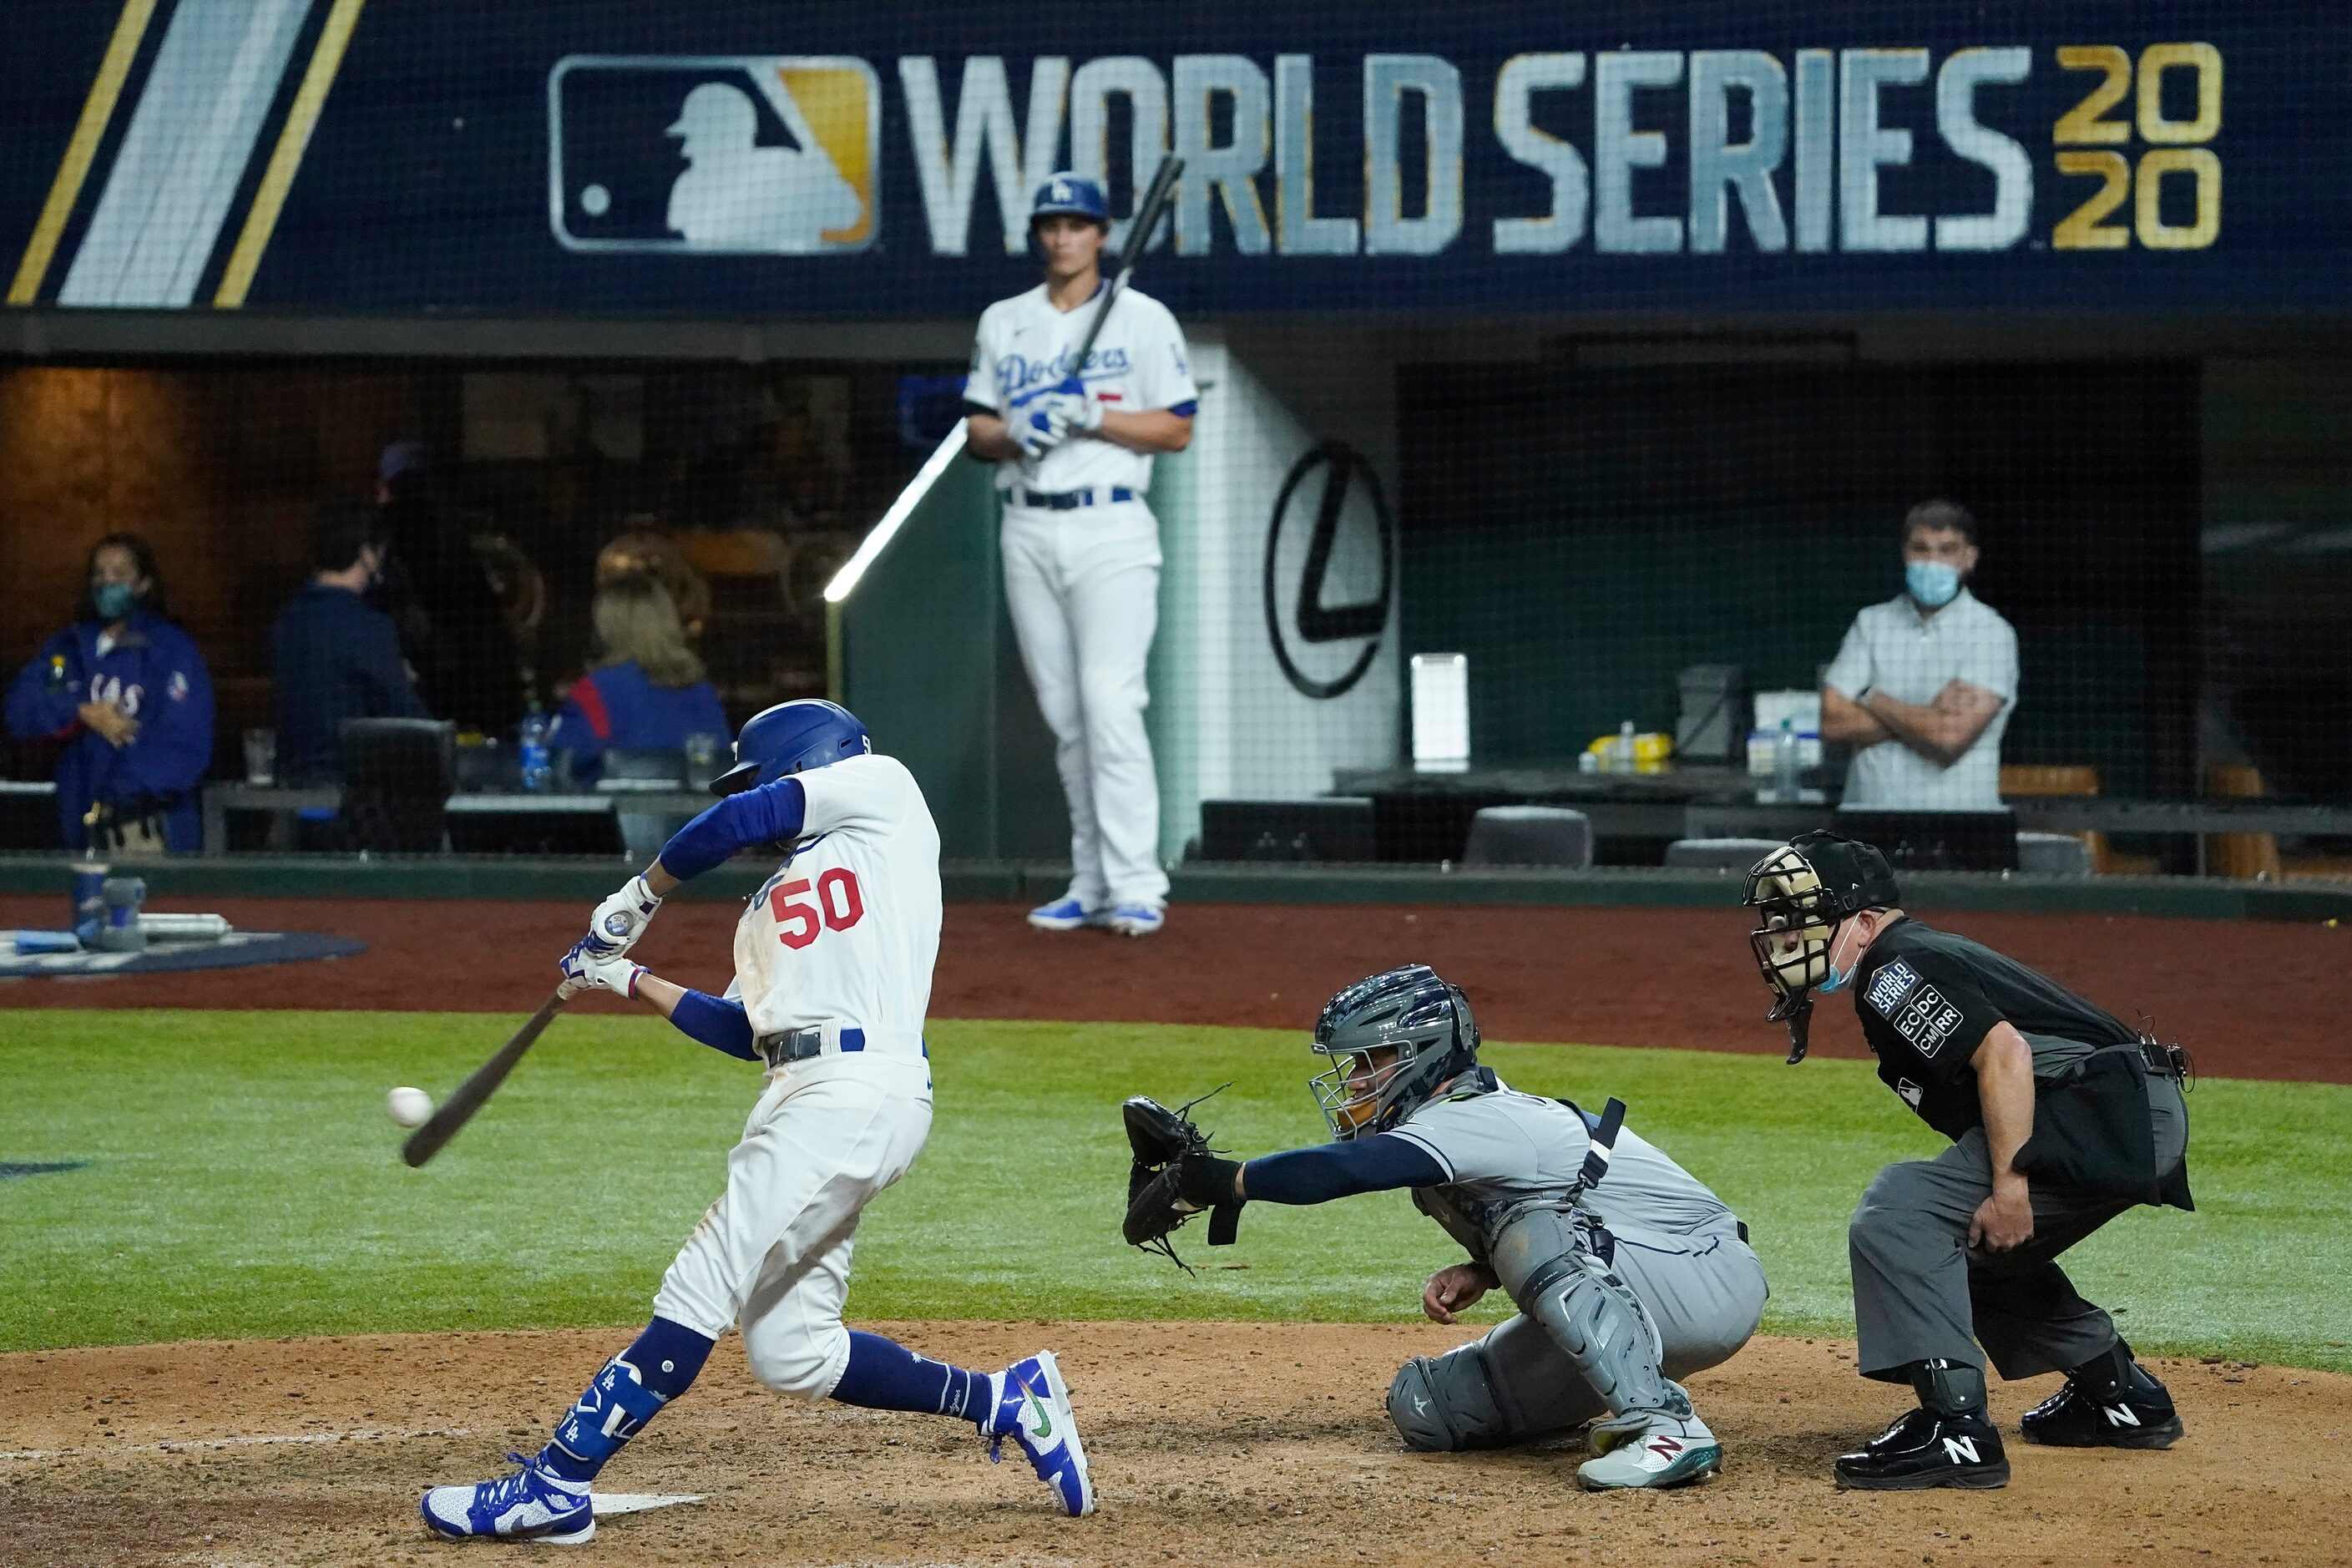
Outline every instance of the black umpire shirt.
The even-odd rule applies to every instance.
[[[2137,1041],[2139,1032],[2036,972],[1976,942],[1903,917],[1885,929],[1864,956],[1853,984],[1855,1006],[1881,1079],[1932,1127],[1955,1141],[1984,1121],[1971,1058],[1991,1028],[2005,1020],[2019,1031],[2032,1048],[2036,1079],[2052,1079],[2099,1048]]]

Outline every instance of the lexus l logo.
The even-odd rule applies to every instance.
[[[1290,469],[1275,501],[1268,526],[1264,570],[1264,600],[1268,636],[1276,658],[1293,687],[1311,700],[1333,700],[1352,689],[1370,668],[1388,624],[1394,582],[1395,527],[1377,474],[1364,456],[1341,441],[1324,441],[1305,453]],[[1338,555],[1342,584],[1353,578],[1360,597],[1335,605],[1325,600],[1328,583]],[[1290,552],[1285,555],[1286,527],[1294,512],[1307,513],[1302,560],[1297,525],[1289,529]],[[1320,646],[1357,644],[1318,658],[1308,651]],[[1363,579],[1376,575],[1376,585],[1365,595]],[[1308,482],[1318,472],[1323,476],[1319,490]]]

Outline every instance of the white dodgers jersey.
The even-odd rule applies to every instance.
[[[823,1026],[830,1047],[843,1028],[863,1031],[863,1055],[878,1060],[919,1061],[942,920],[939,834],[918,784],[905,766],[894,758],[867,753],[796,775],[807,797],[802,843],[763,886],[739,921],[735,941],[736,983],[755,1036]]]
[[[1066,312],[1055,308],[1043,283],[1032,290],[988,306],[981,320],[966,388],[967,400],[1012,421],[1034,397],[1070,377],[1072,357],[1093,319],[1099,296]],[[1129,413],[1166,409],[1191,415],[1200,395],[1191,375],[1184,339],[1173,315],[1160,302],[1131,288],[1121,291],[1088,355],[1081,377],[1089,395],[1108,411]],[[1018,484],[1055,494],[1086,488],[1127,487],[1141,497],[1150,486],[1153,458],[1098,437],[1079,436],[1061,443],[1034,463],[1015,459],[1000,464],[997,483],[1002,490]]]

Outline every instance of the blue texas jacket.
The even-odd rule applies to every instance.
[[[53,636],[18,674],[6,697],[5,718],[10,734],[20,739],[52,737],[66,742],[56,773],[62,843],[74,850],[85,845],[84,814],[94,800],[107,801],[133,814],[156,805],[164,808],[163,838],[173,852],[194,852],[201,848],[201,811],[195,786],[209,764],[214,746],[214,697],[206,668],[193,640],[176,624],[142,613],[130,616],[122,638],[100,657],[97,646],[103,626],[92,620],[74,624]],[[120,750],[79,722],[78,709],[84,700],[111,701],[140,723],[138,733]]]

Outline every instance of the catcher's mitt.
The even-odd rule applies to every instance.
[[[1205,1135],[1186,1114],[1209,1095],[1204,1095],[1171,1110],[1147,1097],[1133,1097],[1123,1103],[1123,1118],[1133,1152],[1123,1236],[1131,1246],[1160,1253],[1191,1272],[1173,1249],[1170,1236],[1199,1212],[1211,1212],[1208,1240],[1212,1246],[1230,1245],[1234,1239],[1241,1200],[1231,1196],[1239,1163],[1219,1157]]]

